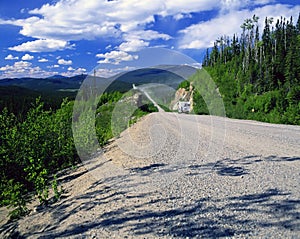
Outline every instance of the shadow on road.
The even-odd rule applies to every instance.
[[[59,202],[53,207],[46,208],[42,213],[51,215],[51,222],[45,224],[29,225],[28,234],[20,235],[17,231],[13,232],[20,238],[25,238],[33,235],[39,238],[53,238],[73,236],[81,236],[86,233],[104,228],[106,232],[119,233],[120,230],[133,236],[178,237],[216,238],[223,237],[256,235],[257,231],[262,231],[272,227],[278,230],[300,233],[300,200],[291,199],[293,195],[289,192],[285,192],[277,188],[268,188],[262,193],[247,194],[239,196],[232,196],[229,191],[227,196],[223,198],[209,197],[202,197],[200,192],[198,199],[187,202],[178,197],[158,198],[154,200],[151,194],[140,192],[129,195],[126,187],[115,191],[111,184],[117,179],[112,177],[98,182],[91,186],[86,194],[71,198],[66,198]],[[247,169],[248,165],[267,161],[278,162],[292,162],[300,159],[299,157],[281,157],[271,156],[264,158],[254,155],[235,160],[227,159],[218,161],[211,170],[218,175],[233,177],[252,173]],[[87,215],[92,215],[93,220],[87,220],[82,223],[73,222],[66,230],[61,230],[60,225],[76,214],[80,217]],[[154,164],[141,168],[132,168],[133,172],[142,174],[146,172],[150,174],[166,166],[165,164]],[[188,165],[187,169],[197,172],[208,165]],[[94,210],[99,205],[106,205],[112,209],[105,212]],[[132,181],[132,175],[128,173],[122,180]],[[110,205],[120,203],[121,207],[112,207]],[[109,238],[109,235],[103,234],[103,238]],[[126,204],[130,201],[135,203]]]

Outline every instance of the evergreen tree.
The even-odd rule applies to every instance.
[[[220,37],[214,44],[213,48],[209,54],[208,49],[204,61],[206,68],[218,85],[226,107],[229,116],[240,118],[247,118],[279,123],[287,123],[300,124],[300,117],[297,115],[300,110],[299,100],[297,101],[300,92],[300,14],[297,22],[294,26],[292,17],[289,21],[281,17],[273,27],[273,18],[265,18],[265,25],[260,38],[260,34],[258,20],[259,18],[255,15],[251,18],[245,20],[241,26],[242,32],[240,38],[234,34],[232,40],[225,36]]]

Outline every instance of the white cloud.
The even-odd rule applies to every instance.
[[[149,46],[149,42],[146,42],[142,40],[134,39],[133,40],[126,42],[122,43],[118,48],[120,51],[131,52],[135,52],[139,51],[144,48],[148,46]]]
[[[8,65],[0,67],[0,71],[7,71],[15,69],[17,70],[17,68],[23,68],[31,66],[32,63],[28,62],[21,61],[19,62],[15,62],[14,65]]]
[[[178,21],[179,20],[186,18],[192,18],[192,15],[191,14],[181,13],[177,13],[179,14],[175,14],[173,17],[174,19]]]
[[[106,46],[105,49],[108,50],[112,48],[112,45],[110,44]]]
[[[204,22],[190,26],[179,32],[183,34],[183,37],[180,42],[180,48],[187,49],[199,49],[208,47],[212,46],[214,41],[220,36],[225,35],[231,35],[235,33],[240,31],[239,28],[241,24],[241,21],[247,12],[237,12],[233,14],[228,14],[218,18],[216,18],[210,21]],[[225,24],[230,23],[231,24]]]
[[[220,3],[220,12],[224,14],[230,12],[244,9],[250,6],[255,6],[264,5],[276,2],[276,0],[242,0],[244,1],[238,0],[221,0]]]
[[[118,50],[126,52],[136,52],[141,50],[150,45],[149,41],[158,39],[162,39],[166,41],[171,39],[172,37],[167,34],[156,32],[158,31],[148,30],[138,30],[128,33],[124,34],[123,37],[126,40],[117,47]]]
[[[54,65],[47,66],[48,69],[57,68],[59,68],[61,66],[56,64]]]
[[[78,75],[79,74],[85,74],[87,70],[84,68],[77,68],[74,72],[74,74]]]
[[[43,63],[48,62],[48,59],[44,58],[42,58],[37,61]]]
[[[101,68],[96,69],[96,75],[100,77],[108,78],[110,77],[118,74],[121,73],[134,70],[137,68],[133,67],[125,66],[127,67],[113,68],[115,69]]]
[[[96,57],[99,58],[104,58],[104,60],[101,60],[96,63],[100,63],[111,64],[116,64],[116,65],[123,61],[130,61],[138,59],[138,56],[136,55],[131,55],[126,52],[122,51],[113,51],[103,54],[97,54]]]
[[[113,69],[104,68],[100,68],[96,70],[96,74],[97,76],[107,78],[113,75],[115,75],[115,74]]]
[[[164,10],[160,13],[163,15],[175,15],[179,13],[188,13],[208,10],[217,9],[220,4],[220,0],[200,0],[202,1],[196,0],[175,1],[173,0],[162,0],[161,2],[166,5],[165,6]]]
[[[58,1],[53,1],[33,10],[29,10],[28,13],[34,15],[25,19],[9,20],[4,20],[0,19],[0,24],[9,24],[21,27],[20,34],[29,37],[37,38],[37,40],[26,42],[20,45],[9,48],[11,50],[33,52],[50,52],[75,47],[69,42],[84,39],[89,40],[103,38],[110,39],[112,38],[124,41],[117,49],[124,51],[130,48],[134,50],[134,45],[130,45],[132,41],[136,41],[140,44],[145,44],[140,47],[146,47],[147,42],[151,43],[152,40],[161,39],[166,41],[172,38],[167,34],[151,30],[145,30],[145,26],[154,22],[157,15],[164,16],[173,16],[174,20],[179,20],[183,18],[191,17],[191,13],[213,10],[218,11],[222,15],[210,22],[196,24],[182,31],[184,39],[180,40],[180,48],[187,48],[201,47],[215,39],[206,39],[216,36],[212,32],[228,33],[232,34],[240,29],[235,25],[231,27],[231,22],[226,21],[226,16],[230,20],[234,20],[233,24],[236,24],[235,19],[238,17],[244,18],[254,13],[254,11],[245,10],[245,7],[253,7],[258,5],[262,6],[267,4],[276,2],[276,0],[189,0],[182,1],[176,0],[152,0],[150,4],[149,1],[131,0],[105,1],[93,0],[62,0]],[[208,32],[208,36],[204,39],[200,36],[195,35],[193,40],[189,35],[192,35],[191,29],[195,30],[202,35]],[[288,9],[287,5],[281,5],[281,15]],[[220,26],[212,25],[213,21],[221,25]],[[224,16],[224,23],[219,19]],[[245,12],[245,16],[241,15],[240,12]],[[233,14],[237,14],[236,18],[234,18]],[[208,26],[213,27],[208,30]]]
[[[259,24],[262,30],[264,26],[264,21],[265,17],[274,17],[274,22],[282,16],[288,18],[291,16],[294,16],[294,20],[298,15],[300,10],[300,6],[291,7],[287,5],[278,4],[276,5],[269,5],[252,10],[246,10],[232,11],[211,20],[206,22],[201,22],[201,23],[192,25],[180,31],[182,37],[179,41],[179,48],[184,49],[198,49],[205,48],[213,46],[213,42],[221,36],[226,35],[230,37],[241,32],[241,19],[251,18],[255,14],[260,17]]]
[[[71,67],[69,67],[67,72],[62,73],[63,76],[69,77],[82,74],[86,74],[86,69],[84,68],[79,68],[75,69]]]
[[[9,48],[9,50],[19,51],[20,52],[24,51],[33,52],[51,52],[59,50],[62,50],[74,47],[74,45],[71,45],[67,42],[62,40],[48,39],[38,39],[38,40],[26,42],[16,46],[12,47]]]
[[[274,3],[277,1],[275,0],[254,0],[254,4],[259,5],[266,5],[267,4]]]
[[[15,77],[29,77],[27,76],[34,77],[47,77],[57,73],[58,72],[45,71],[43,70],[39,67],[34,67],[31,62],[25,61],[18,61],[20,62],[16,62],[12,65],[8,65],[0,67],[0,77],[2,78]]]
[[[6,56],[5,59],[6,60],[17,60],[20,58],[17,56],[15,57],[11,54],[10,54]]]
[[[34,58],[34,56],[28,54],[26,54],[23,56],[22,57],[21,59],[24,61],[27,61],[35,59]]]
[[[172,37],[167,34],[156,32],[158,31],[148,30],[138,30],[130,32],[130,34],[124,34],[124,39],[128,41],[138,39],[140,39],[148,41],[157,39],[170,40]]]
[[[59,65],[72,65],[72,60],[69,60],[59,59],[58,62]]]
[[[238,0],[222,0],[220,1],[221,7],[221,12],[233,11],[237,10],[241,8],[247,4],[247,0],[242,1]]]
[[[0,19],[0,24],[9,24],[21,27],[20,34],[29,37],[37,38],[37,40],[24,43],[9,49],[17,51],[42,52],[48,52],[66,49],[72,47],[69,42],[84,39],[90,40],[97,38],[106,37],[122,38],[131,35],[131,33],[140,31],[141,35],[134,35],[140,40],[153,40],[159,38],[167,41],[171,36],[153,31],[144,31],[145,25],[155,21],[154,15],[176,15],[177,18],[189,16],[189,12],[194,12],[219,8],[219,0],[188,0],[184,1],[164,0],[152,0],[149,5],[149,1],[132,0],[106,1],[91,0],[87,2],[86,0],[79,0],[65,1],[61,0],[45,4],[40,8],[27,11],[34,16],[25,19],[11,20],[4,20]],[[129,41],[124,38],[123,40]]]

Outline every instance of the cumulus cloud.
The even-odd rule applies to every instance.
[[[149,42],[146,42],[142,40],[137,39],[133,39],[133,40],[127,42],[123,42],[118,48],[120,51],[129,52],[136,52],[148,46],[149,46]]]
[[[221,0],[220,3],[220,10],[222,14],[234,11],[241,10],[247,7],[252,6],[260,6],[265,5],[276,2],[276,0],[242,0],[244,1],[238,0]]]
[[[100,77],[108,78],[112,76],[116,75],[123,72],[131,71],[137,69],[134,67],[127,66],[123,67],[110,69],[108,68],[100,68],[96,69],[96,75]]]
[[[277,1],[275,0],[254,0],[254,4],[259,5],[266,5],[267,4],[274,3]]]
[[[55,65],[48,65],[47,68],[50,69],[55,68],[59,68],[61,66],[57,64],[53,64]]]
[[[29,41],[13,47],[10,47],[9,50],[12,50],[21,52],[25,51],[32,52],[53,52],[59,50],[63,50],[65,49],[74,47],[74,45],[71,45],[67,42],[62,40],[48,39],[40,39],[33,41]]]
[[[192,15],[188,13],[189,14],[183,13],[177,13],[179,14],[175,14],[173,17],[174,19],[178,21],[179,20],[186,18],[192,18]]]
[[[11,54],[10,54],[6,56],[5,59],[6,60],[17,60],[20,58],[17,56],[15,57]]]
[[[239,31],[239,26],[237,26],[235,21],[237,17],[244,18],[254,13],[244,8],[251,6],[251,7],[264,6],[268,4],[276,2],[276,0],[193,0],[178,1],[170,0],[152,0],[149,5],[149,1],[131,0],[108,1],[90,0],[73,0],[69,1],[62,0],[44,4],[42,7],[27,11],[34,16],[23,19],[0,20],[0,24],[9,24],[21,27],[20,34],[38,39],[8,48],[11,50],[33,52],[50,52],[75,47],[70,42],[84,39],[89,40],[100,38],[112,39],[112,38],[124,41],[117,49],[123,52],[130,51],[134,52],[137,49],[148,46],[154,40],[160,39],[167,41],[173,38],[167,34],[151,30],[145,30],[147,26],[155,22],[155,16],[172,16],[176,20],[191,17],[191,13],[214,10],[219,11],[219,16],[211,21],[197,24],[185,29],[181,32],[184,39],[179,39],[181,48],[199,48],[215,39],[216,35],[231,33]],[[280,13],[284,14],[286,9],[289,12],[287,5],[280,5],[281,9]],[[201,36],[194,34],[192,39],[192,29],[201,34]],[[208,33],[206,39],[202,36]],[[244,11],[247,15],[240,15]],[[214,22],[221,25],[213,25]],[[233,20],[233,23],[230,22],[226,20]],[[223,22],[219,20],[223,17]],[[234,18],[234,14],[238,15]]]
[[[87,70],[84,68],[80,68],[82,67],[78,68],[74,71],[76,74],[82,74],[86,73]]]
[[[48,59],[42,58],[37,61],[43,63],[48,62]]]
[[[96,70],[96,76],[107,78],[111,76],[115,75],[114,70],[112,69],[104,68],[100,68]]]
[[[27,61],[35,59],[34,58],[34,56],[28,54],[26,54],[23,56],[22,57],[21,59],[24,61]]]
[[[165,8],[161,11],[161,15],[165,16],[168,15],[175,15],[181,13],[188,13],[202,11],[206,11],[218,8],[219,4],[220,6],[220,1],[218,0],[201,0],[203,1],[195,0],[177,1],[171,0],[164,0],[160,1],[165,5]]]
[[[274,22],[282,16],[288,18],[291,16],[297,17],[300,10],[300,6],[291,7],[287,5],[278,4],[276,5],[268,5],[263,7],[259,7],[253,10],[246,9],[242,10],[232,11],[208,21],[192,25],[180,31],[182,36],[179,42],[179,48],[184,49],[198,49],[205,48],[213,46],[213,42],[221,36],[227,35],[231,37],[234,34],[239,34],[241,31],[241,19],[251,18],[255,14],[260,17],[259,25],[261,30],[264,25],[264,21],[265,17],[273,17],[275,21]]]
[[[199,49],[208,47],[212,46],[214,41],[221,35],[231,35],[235,33],[240,31],[239,28],[241,24],[241,16],[246,16],[244,15],[249,13],[246,11],[241,11],[234,14],[228,14],[218,18],[216,18],[210,21],[204,22],[190,26],[185,29],[180,31],[183,35],[183,36],[180,42],[180,48],[185,49]],[[230,24],[226,24],[226,22],[230,22]]]
[[[12,50],[19,51],[40,52],[55,51],[65,49],[70,47],[69,42],[84,39],[90,40],[101,37],[111,37],[120,38],[128,36],[133,32],[140,31],[141,34],[134,36],[141,40],[151,40],[159,38],[166,40],[170,39],[170,36],[153,31],[143,31],[146,25],[155,21],[154,15],[168,16],[166,15],[176,15],[177,19],[188,16],[190,12],[193,12],[218,8],[219,4],[219,0],[188,0],[184,1],[164,0],[152,0],[150,5],[148,1],[133,0],[109,1],[104,1],[92,0],[88,1],[82,0],[74,0],[72,1],[56,1],[52,3],[48,3],[39,8],[28,11],[28,13],[34,15],[25,19],[0,20],[0,24],[11,24],[21,27],[20,34],[29,37],[37,38],[37,40],[24,43],[10,48]]]
[[[86,73],[87,70],[84,68],[79,68],[75,69],[71,67],[69,67],[67,72],[62,73],[63,76],[70,77],[77,75],[83,74],[87,74]]]
[[[11,70],[16,69],[16,71],[20,69],[23,69],[21,70],[28,68],[32,65],[32,63],[25,61],[18,61],[20,62],[15,62],[14,65],[7,65],[0,68],[0,71],[7,71]]]
[[[221,12],[232,11],[242,8],[245,4],[246,6],[247,0],[242,1],[238,0],[222,0],[220,1],[221,5]]]
[[[0,77],[2,78],[15,77],[23,77],[27,76],[34,77],[47,77],[57,73],[58,72],[45,71],[40,68],[41,67],[36,66],[36,67],[31,64],[33,63],[26,61],[20,61],[16,62],[12,65],[8,65],[0,67]]]
[[[128,41],[139,39],[145,40],[148,41],[157,39],[170,40],[172,37],[167,34],[156,32],[158,31],[148,30],[138,30],[130,32],[130,34],[124,34],[124,39]]]
[[[99,54],[96,55],[97,58],[105,58],[102,60],[100,60],[96,63],[114,64],[116,65],[120,63],[121,62],[126,61],[130,61],[138,59],[138,56],[136,55],[132,55],[126,52],[122,51],[112,51],[104,54],[103,53]]]
[[[72,60],[59,59],[57,63],[60,65],[72,65]]]

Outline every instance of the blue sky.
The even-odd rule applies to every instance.
[[[13,77],[46,77],[57,74],[68,76],[91,72],[96,66],[98,76],[107,77],[122,71],[141,67],[146,57],[153,61],[153,65],[160,64],[161,54],[154,51],[145,56],[145,49],[151,49],[161,47],[179,52],[201,63],[206,48],[212,46],[214,40],[223,35],[231,36],[236,33],[240,34],[240,26],[244,19],[252,17],[255,13],[259,17],[262,28],[265,16],[277,18],[293,16],[296,22],[300,11],[300,2],[295,0],[170,0],[88,0],[0,0],[0,78]]]

